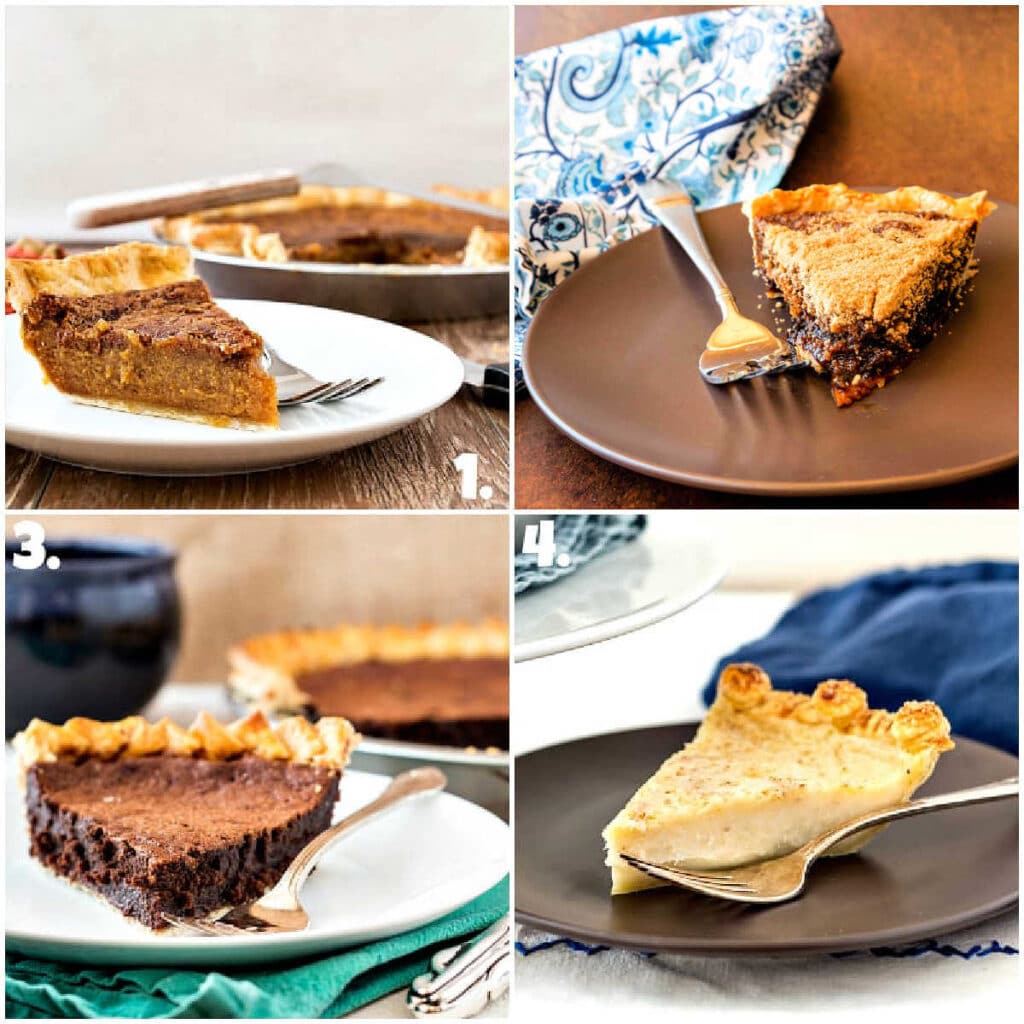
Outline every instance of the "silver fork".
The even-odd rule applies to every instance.
[[[322,382],[285,360],[264,340],[263,355],[263,364],[266,371],[274,377],[277,388],[279,408],[309,404],[316,404],[350,398],[383,382],[383,377],[355,379],[331,382]]]
[[[721,385],[807,365],[786,341],[779,339],[765,326],[740,314],[731,290],[714,262],[701,229],[690,197],[679,185],[658,180],[650,180],[636,187],[645,206],[680,244],[712,289],[724,320],[712,333],[699,360],[699,369],[706,382]]]
[[[1019,795],[1018,778],[1011,778],[994,783],[931,797],[920,798],[894,807],[861,815],[812,840],[790,854],[774,859],[735,868],[698,870],[676,865],[661,865],[623,854],[622,859],[635,868],[653,877],[693,891],[731,901],[750,903],[778,903],[794,898],[803,891],[809,866],[823,853],[853,834],[895,820],[943,809],[1009,799]]]
[[[431,959],[431,971],[415,978],[406,994],[406,1005],[412,1015],[420,1017],[438,1016],[452,1018],[474,1017],[490,1002],[500,997],[508,987],[512,955],[510,918],[505,915],[479,935],[463,944],[441,950]]]
[[[300,890],[321,858],[338,840],[411,798],[443,790],[448,782],[445,775],[435,767],[422,767],[407,771],[395,777],[380,796],[316,837],[297,855],[276,885],[262,897],[246,904],[201,918],[183,918],[165,914],[165,920],[191,934],[207,936],[234,936],[257,932],[284,932],[304,930],[308,925],[308,916],[299,899]]]

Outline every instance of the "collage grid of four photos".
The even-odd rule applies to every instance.
[[[20,1018],[392,1019],[447,1018],[737,1021],[1005,1012],[1019,1002],[1019,104],[1018,5],[260,4],[2,4],[5,114],[5,1017]]]

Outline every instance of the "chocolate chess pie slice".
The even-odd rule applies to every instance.
[[[929,778],[941,753],[953,747],[948,721],[933,702],[906,702],[897,713],[869,709],[865,692],[849,681],[830,680],[819,684],[812,696],[774,690],[767,675],[754,664],[734,664],[722,671],[716,698],[692,742],[666,760],[603,831],[614,895],[664,884],[621,861],[623,852],[650,862],[702,869],[734,867],[784,855],[832,828],[863,813],[902,803]],[[858,851],[879,829],[865,831],[831,849],[829,857]]]
[[[196,421],[216,426],[253,429],[278,426],[276,384],[262,366],[263,344],[261,337],[214,302],[205,284],[194,275],[190,253],[182,247],[130,243],[59,259],[8,259],[6,266],[7,301],[20,313],[23,344],[42,366],[47,381],[75,401],[129,412]]]
[[[959,304],[963,287],[975,271],[974,248],[979,222],[995,208],[982,191],[959,199],[913,186],[882,194],[858,192],[839,184],[810,186],[793,191],[776,190],[743,204],[753,240],[755,266],[771,291],[780,294],[794,322],[788,338],[798,354],[829,379],[834,400],[840,408],[861,399],[899,374],[943,325]]]
[[[275,263],[301,261],[349,264],[456,265],[483,266],[508,263],[507,191],[474,192],[442,187],[438,191],[495,207],[492,218],[368,187],[346,188],[306,185],[294,196],[233,205],[154,222],[157,236],[207,251]]]
[[[59,727],[36,719],[14,739],[25,781],[25,797],[32,856],[56,874],[103,897],[124,914],[154,929],[165,927],[164,914],[193,918],[256,898],[276,883],[298,852],[330,824],[342,772],[359,737],[344,718],[323,718],[314,726],[302,719],[291,719],[271,728],[263,715],[257,713],[227,726],[202,713],[187,731],[165,719],[153,724],[137,716],[110,723],[75,717]]]
[[[509,740],[508,631],[504,624],[494,621],[471,625],[462,624],[428,625],[415,628],[342,625],[332,629],[290,630],[254,637],[229,649],[230,684],[237,697],[266,711],[304,713],[315,719],[323,715],[345,715],[365,736],[450,746],[507,749]]]

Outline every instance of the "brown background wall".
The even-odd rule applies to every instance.
[[[344,621],[384,623],[507,617],[508,577],[508,527],[505,515],[259,516],[219,515],[50,516],[28,513],[23,516],[43,523],[48,537],[135,536],[168,542],[179,551],[178,577],[185,613],[183,644],[171,678],[175,681],[214,682],[224,678],[226,646],[250,634],[289,626],[329,625]],[[8,516],[8,537],[14,524],[21,516]]]

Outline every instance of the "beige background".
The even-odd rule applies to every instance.
[[[226,646],[251,634],[288,626],[331,625],[342,621],[409,623],[507,616],[509,522],[504,514],[337,516],[303,515],[280,516],[218,515],[47,516],[38,513],[7,517],[8,537],[16,520],[29,517],[42,523],[48,537],[135,536],[168,542],[180,551],[177,575],[184,611],[183,644],[170,679],[181,682],[212,682],[224,679]]]
[[[442,180],[470,187],[494,187],[507,181],[509,12],[506,7],[185,6],[22,7],[6,10],[7,234],[32,233],[51,237],[65,229],[63,206],[76,196],[269,167],[306,166],[333,159],[362,170],[364,178],[385,175],[420,188]]]

